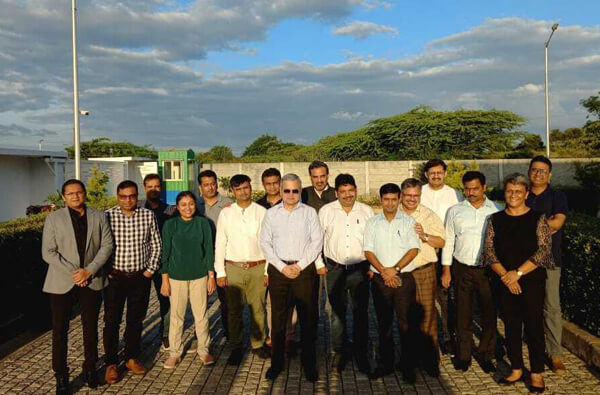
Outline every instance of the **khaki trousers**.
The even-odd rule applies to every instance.
[[[209,329],[209,322],[207,310],[207,287],[208,277],[205,276],[200,279],[185,281],[169,279],[171,291],[170,302],[171,306],[170,315],[169,340],[171,352],[170,356],[180,356],[182,352],[182,335],[186,310],[188,302],[190,302],[194,319],[198,347],[197,352],[200,356],[209,353],[210,338]]]

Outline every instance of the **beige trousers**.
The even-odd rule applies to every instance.
[[[171,306],[170,313],[169,339],[171,356],[180,356],[182,352],[182,336],[185,317],[188,301],[190,302],[194,319],[198,346],[197,352],[200,356],[209,353],[210,338],[209,329],[209,322],[207,310],[207,287],[208,277],[206,276],[199,279],[187,281],[176,280],[171,278],[169,279],[171,291],[170,302]]]

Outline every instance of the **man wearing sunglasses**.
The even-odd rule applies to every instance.
[[[274,380],[284,368],[284,357],[286,324],[292,308],[297,308],[301,330],[302,355],[301,359],[306,378],[310,382],[317,381],[316,356],[316,337],[318,317],[317,294],[317,274],[314,262],[322,251],[323,243],[323,233],[315,209],[300,202],[301,180],[296,174],[286,174],[282,179],[283,202],[266,211],[261,230],[261,247],[268,264],[268,271],[272,308],[272,326],[271,330],[272,348],[272,363],[266,374],[267,379]]]

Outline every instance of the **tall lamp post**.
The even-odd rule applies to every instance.
[[[76,26],[76,0],[72,0],[72,51],[73,73],[73,117],[74,121],[73,136],[73,142],[75,166],[75,179],[81,179],[80,158],[80,134],[79,119],[80,113],[79,106],[78,83],[77,49]]]
[[[550,137],[549,114],[549,102],[548,79],[548,49],[550,41],[554,33],[557,29],[559,25],[558,23],[553,24],[551,29],[551,33],[548,39],[545,43],[545,109],[546,131],[546,153],[548,158],[550,158]]]

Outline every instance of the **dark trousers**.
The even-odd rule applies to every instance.
[[[219,306],[221,317],[221,321],[224,331],[225,337],[229,338],[229,331],[228,318],[229,316],[228,311],[227,300],[226,289],[222,287],[217,287],[217,295],[219,302]]]
[[[412,306],[416,305],[415,300],[416,286],[412,274],[408,273],[403,273],[399,274],[402,284],[399,288],[391,288],[386,286],[382,277],[378,274],[374,274],[371,287],[374,305],[377,318],[379,338],[379,351],[381,362],[384,367],[394,367],[395,349],[393,338],[393,319],[395,310],[400,337],[402,357],[401,358],[401,365],[403,370],[413,368],[415,364],[414,351],[408,334],[409,328],[408,315]]]
[[[126,325],[124,334],[125,346],[125,360],[137,359],[140,353],[141,334],[143,327],[143,323],[148,307],[151,281],[140,272],[133,276],[129,277],[118,275],[109,280],[109,285],[105,289],[105,308],[104,319],[105,323],[103,335],[106,365],[118,364],[119,329],[125,305],[127,302]]]
[[[169,297],[166,297],[161,294],[160,291],[162,284],[162,274],[157,271],[153,276],[152,279],[159,303],[160,324],[159,329],[160,333],[163,338],[168,338],[169,322],[169,312],[170,306]]]
[[[545,280],[541,281],[519,281],[522,291],[521,295],[513,295],[504,285],[500,292],[501,299],[504,312],[504,318],[508,357],[511,362],[511,369],[523,369],[522,339],[523,323],[529,351],[531,373],[542,373],[544,369],[545,348],[544,327],[544,316],[543,311],[545,292]]]
[[[327,258],[327,293],[332,310],[331,315],[331,335],[332,347],[335,352],[343,352],[344,346],[347,342],[346,309],[348,302],[348,294],[350,294],[353,314],[353,336],[356,355],[366,357],[368,345],[368,324],[369,282],[366,273],[369,269],[369,263],[366,261],[345,267]]]
[[[272,324],[271,332],[272,350],[272,367],[279,370],[283,369],[284,361],[286,326],[293,308],[296,307],[301,330],[301,348],[302,352],[301,359],[304,369],[311,369],[316,367],[316,340],[318,317],[318,306],[317,302],[318,290],[318,283],[315,265],[311,264],[301,272],[299,276],[294,279],[288,278],[270,264],[268,268],[269,280],[269,290],[271,298]]]
[[[96,291],[86,287],[82,287],[74,286],[70,291],[64,294],[49,294],[50,303],[52,315],[52,367],[56,377],[61,377],[68,376],[69,371],[67,364],[68,336],[69,325],[71,317],[73,305],[78,302],[80,306],[83,331],[84,349],[84,354],[83,373],[95,371],[98,357],[98,333],[97,328],[100,308],[102,299],[101,291]]]
[[[473,301],[476,296],[481,314],[482,333],[477,351],[477,354],[485,360],[490,360],[494,358],[495,354],[497,318],[491,290],[490,281],[485,268],[465,265],[454,259],[452,266],[456,299],[457,325],[457,356],[460,361],[471,361],[473,334]]]

